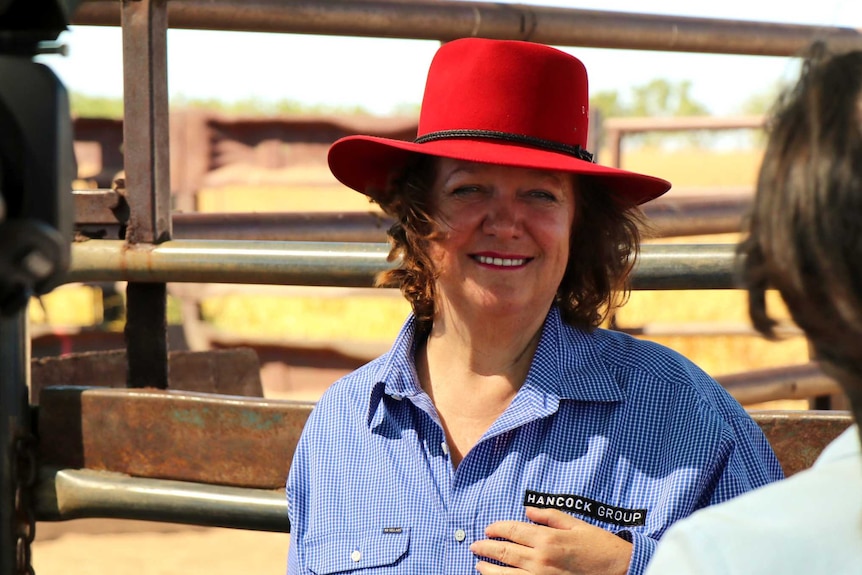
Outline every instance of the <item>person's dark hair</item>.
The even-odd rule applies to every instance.
[[[591,179],[583,177],[575,185],[575,218],[571,235],[569,262],[556,297],[563,319],[571,325],[589,330],[599,325],[614,308],[622,304],[628,296],[628,279],[640,246],[640,227],[643,223],[642,212],[634,205],[624,205],[620,199]],[[438,229],[427,203],[437,164],[432,156],[417,155],[385,189],[375,194],[382,209],[395,220],[389,231],[391,248],[389,261],[401,260],[399,267],[380,273],[375,285],[386,287],[399,287],[411,305],[420,331],[430,330],[434,314],[434,266],[428,256],[428,246]]]
[[[831,55],[820,44],[813,46],[805,60],[798,83],[779,98],[767,125],[769,139],[760,171],[747,236],[737,250],[743,259],[742,280],[749,293],[749,312],[755,328],[774,339],[777,322],[767,313],[766,289],[778,289],[795,323],[805,332],[823,366],[840,380],[858,416],[862,413],[862,395],[858,383],[862,377],[862,257],[862,67],[862,51]]]

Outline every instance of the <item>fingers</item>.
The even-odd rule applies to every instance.
[[[469,548],[474,555],[497,561],[511,567],[516,568],[524,566],[527,562],[529,549],[515,543],[490,539],[474,541]],[[477,569],[484,575],[488,575],[494,573],[514,573],[518,571],[507,571],[496,569],[500,567],[489,563],[483,562],[478,562]]]
[[[489,539],[501,539],[513,542],[518,544],[532,547],[535,543],[536,534],[536,526],[529,523],[511,520],[506,520],[493,523],[486,527],[485,534]]]
[[[526,512],[527,518],[537,524],[557,529],[573,529],[581,525],[587,525],[587,523],[569,514],[559,510],[550,508],[546,508],[526,507]]]
[[[484,561],[479,561],[474,568],[482,575],[530,575],[530,572],[523,569],[507,566],[498,565]]]
[[[545,509],[526,507],[526,515],[533,523],[510,520],[500,521],[490,524],[485,530],[485,535],[490,539],[501,539],[529,547],[536,547],[543,544],[549,535],[545,530],[548,526],[553,529],[572,530],[589,524],[568,514],[555,509]]]
[[[493,523],[485,529],[486,539],[473,542],[470,547],[471,552],[480,557],[495,560],[510,567],[512,569],[502,569],[495,564],[480,562],[476,567],[482,575],[511,574],[528,572],[532,573],[537,565],[544,564],[548,559],[548,553],[553,541],[548,526],[518,521],[507,520]]]
[[[476,556],[503,563],[504,567],[485,561],[480,561],[475,568],[483,575],[512,575],[526,573],[570,573],[574,574],[625,573],[631,560],[632,544],[612,533],[555,509],[526,508],[526,513],[531,522],[499,521],[488,526],[485,531],[487,539],[473,542],[469,548]]]

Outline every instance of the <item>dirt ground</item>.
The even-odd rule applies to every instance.
[[[229,529],[207,528],[139,521],[87,519],[53,523],[41,522],[37,524],[36,537],[32,550],[33,566],[37,575],[104,575],[108,574],[139,575],[224,575],[230,574],[283,575],[286,571],[286,562],[289,539],[289,534]]]

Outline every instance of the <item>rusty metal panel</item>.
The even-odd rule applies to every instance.
[[[84,388],[80,387],[53,387],[42,390],[38,419],[41,463],[45,466],[119,472],[133,476],[265,489],[283,488],[296,445],[314,403],[231,397],[169,390]]]
[[[201,351],[170,351],[168,358],[170,364],[171,388],[175,390],[252,397],[263,397],[259,358],[254,350],[249,348],[225,349]],[[121,388],[126,386],[128,365],[126,350],[118,350],[85,352],[68,354],[58,357],[45,357],[31,360],[31,402],[37,403],[42,389],[54,386],[79,386]]]
[[[123,473],[133,476],[266,489],[277,489],[283,487],[296,444],[314,403],[244,398],[168,390],[109,389],[74,387],[53,387],[42,390],[38,420],[41,460],[43,465],[62,468],[82,468]],[[824,447],[853,423],[849,412],[827,411],[752,411],[753,418],[760,425],[788,476],[812,465]]]
[[[854,422],[849,411],[790,411],[772,410],[756,411],[750,411],[753,418],[760,426],[776,454],[787,477],[811,466],[826,446]]]

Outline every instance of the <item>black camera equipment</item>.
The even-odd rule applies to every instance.
[[[72,128],[67,92],[51,69],[33,60],[67,28],[79,0],[0,0],[0,317],[12,315],[25,308],[31,296],[45,294],[57,286],[68,268],[73,221],[71,188],[76,174]]]

